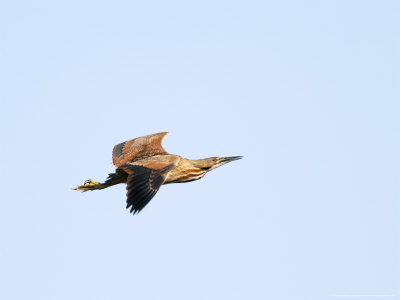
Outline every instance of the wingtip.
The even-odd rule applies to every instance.
[[[163,136],[164,137],[168,135],[170,133],[168,132],[162,132],[158,134],[162,134]]]

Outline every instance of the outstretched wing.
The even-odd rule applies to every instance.
[[[113,149],[113,163],[117,168],[125,164],[133,161],[138,158],[146,156],[150,156],[162,154],[169,154],[162,148],[161,143],[163,139],[168,133],[167,132],[163,132],[133,139],[122,143],[117,145]]]
[[[163,184],[169,173],[178,163],[181,157],[173,155],[162,155],[151,157],[121,166],[117,170],[117,172],[124,172],[128,174],[127,185],[127,208],[131,207],[130,212],[134,214],[138,213],[147,205],[157,192],[162,184]]]

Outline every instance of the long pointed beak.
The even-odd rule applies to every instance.
[[[243,156],[234,156],[230,157],[222,157],[221,159],[221,163],[224,164],[225,164],[232,161],[238,160],[243,158]]]

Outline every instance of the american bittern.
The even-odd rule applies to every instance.
[[[200,179],[208,172],[220,166],[232,161],[242,158],[241,156],[225,157],[213,157],[204,159],[194,160],[186,159],[176,155],[169,154],[162,148],[161,143],[163,139],[169,133],[163,132],[133,139],[129,141],[116,145],[113,149],[113,163],[116,168],[115,173],[111,173],[103,184],[90,179],[83,184],[74,189],[84,191],[103,189],[121,183],[127,183],[127,208],[131,207],[130,212],[134,214],[140,212],[149,202],[154,196],[163,184],[188,182]]]

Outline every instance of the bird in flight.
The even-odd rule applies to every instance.
[[[122,183],[127,183],[127,209],[130,208],[130,212],[134,214],[139,213],[151,200],[163,184],[178,183],[188,182],[200,179],[208,172],[231,161],[237,160],[242,158],[241,156],[223,157],[214,157],[196,160],[187,159],[177,155],[170,154],[164,150],[161,144],[163,139],[168,133],[164,132],[131,139],[115,146],[112,153],[113,163],[116,168],[115,173],[110,173],[108,177],[104,183],[100,183],[91,179],[86,180],[84,184],[74,189],[84,191],[98,190]]]

